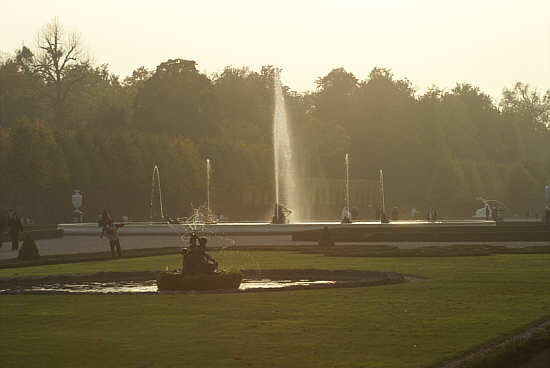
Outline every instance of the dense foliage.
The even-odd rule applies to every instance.
[[[73,189],[80,189],[84,196],[84,211],[90,220],[106,206],[118,217],[124,215],[137,219],[149,217],[152,167],[157,164],[160,170],[165,212],[171,216],[189,215],[192,207],[206,202],[205,158],[211,158],[214,167],[212,200],[215,211],[235,219],[268,218],[274,197],[272,131],[274,67],[267,66],[258,71],[227,66],[220,74],[208,75],[199,72],[194,61],[175,59],[166,61],[153,70],[139,68],[122,81],[105,66],[95,66],[77,54],[56,75],[55,60],[24,47],[0,63],[0,207],[17,207],[23,216],[30,216],[40,221],[69,221],[72,209],[70,199]],[[407,79],[396,79],[389,69],[375,68],[362,80],[339,67],[317,80],[317,90],[299,94],[286,88],[285,92],[299,163],[300,183],[305,186],[314,210],[312,217],[337,217],[343,205],[342,181],[344,170],[344,154],[350,152],[352,160],[352,202],[362,216],[375,214],[377,170],[384,168],[387,207],[399,206],[402,212],[414,207],[423,211],[436,206],[444,216],[470,216],[481,203],[476,201],[477,196],[500,200],[508,206],[508,215],[540,212],[543,202],[543,185],[550,183],[550,90],[544,95],[521,83],[505,90],[498,105],[477,87],[459,83],[451,92],[432,87],[425,94],[418,94]],[[60,60],[68,51],[61,47]]]

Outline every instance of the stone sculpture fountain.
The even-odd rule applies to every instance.
[[[230,272],[218,269],[218,263],[206,253],[206,247],[207,241],[206,237],[199,237],[194,231],[189,238],[189,248],[182,248],[182,256],[183,264],[181,270],[173,272],[164,272],[160,273],[157,279],[157,284],[158,290],[210,290],[233,289],[238,289],[242,281],[242,272]]]

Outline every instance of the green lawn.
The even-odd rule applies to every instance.
[[[211,254],[227,268],[347,268],[394,271],[428,277],[426,282],[364,288],[237,294],[199,295],[50,295],[0,296],[0,366],[6,367],[337,367],[428,367],[508,333],[550,314],[550,255],[501,255],[486,257],[408,258],[349,258],[274,252],[223,251]],[[113,270],[139,270],[172,268],[179,263],[179,256],[154,257],[0,270],[0,277],[33,274],[80,273]]]

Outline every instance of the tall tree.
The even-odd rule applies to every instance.
[[[39,77],[28,69],[28,59],[32,58],[32,54],[28,48],[24,47],[16,52],[15,57],[8,58],[3,62],[0,61],[0,127],[7,127],[12,126],[20,118],[43,119],[49,116],[49,112],[44,107],[44,86]]]
[[[503,92],[503,97],[500,105],[505,113],[516,114],[530,130],[550,128],[550,91],[549,89],[543,97],[537,90],[532,89],[528,84],[517,82],[512,89],[505,88]]]
[[[80,36],[77,32],[67,32],[56,17],[50,23],[46,24],[36,37],[37,49],[34,62],[35,69],[54,90],[53,101],[56,122],[61,123],[63,119],[63,109],[65,101],[68,95],[83,79],[82,73],[75,73],[74,70],[80,68],[85,68],[89,65],[89,60],[84,50]]]
[[[217,103],[214,98],[210,79],[205,75],[198,72],[193,60],[172,59],[160,64],[151,78],[147,79],[137,95],[135,101],[135,124],[146,131],[154,131],[175,134],[183,134],[194,139],[214,134],[214,121],[216,121]]]
[[[347,120],[353,100],[354,95],[358,86],[358,79],[350,72],[348,72],[343,68],[334,69],[325,76],[316,80],[317,92],[314,94],[313,107],[312,111],[315,112],[315,115],[327,121],[332,121],[342,124]]]

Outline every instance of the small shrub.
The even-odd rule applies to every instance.
[[[35,242],[30,235],[26,235],[22,246],[19,251],[18,258],[20,260],[30,260],[39,259],[40,255],[37,247]]]
[[[321,234],[320,238],[318,242],[319,247],[330,247],[334,246],[334,242],[327,226],[325,226],[322,231]]]

